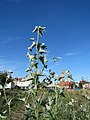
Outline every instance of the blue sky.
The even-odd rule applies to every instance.
[[[51,69],[57,72],[55,73],[60,73],[62,69],[66,69],[70,70],[75,80],[78,81],[82,76],[87,79],[90,80],[90,31],[90,0],[0,0],[0,70],[2,70],[6,69],[6,70],[10,69],[14,72],[13,75],[15,77],[25,77],[26,73],[25,70],[29,65],[28,59],[26,58],[27,48],[30,45],[29,38],[34,36],[32,33],[34,26],[38,25],[45,26],[46,30],[42,38],[42,41],[44,41],[48,47],[48,51],[50,51],[47,56],[50,61],[49,64],[49,68],[53,68]],[[54,65],[52,59],[52,58],[58,56],[62,57],[62,59]]]

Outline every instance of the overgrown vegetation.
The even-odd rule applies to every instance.
[[[2,88],[1,93],[0,102],[1,100],[0,109],[0,116],[1,120],[61,120],[89,120],[90,118],[90,112],[89,114],[90,108],[90,94],[87,90],[87,92],[85,95],[83,91],[75,91],[68,93],[65,88],[59,89],[55,83],[53,87],[48,88],[47,85],[52,83],[52,79],[55,82],[60,81],[61,79],[65,80],[67,77],[73,80],[72,76],[70,72],[66,70],[64,71],[62,71],[62,76],[56,74],[54,71],[50,70],[48,71],[48,75],[47,77],[44,73],[44,70],[48,68],[47,63],[48,61],[46,57],[47,51],[46,52],[47,46],[45,45],[46,44],[41,42],[41,38],[45,29],[45,27],[38,26],[37,25],[33,31],[34,34],[36,34],[36,38],[30,38],[30,41],[33,43],[28,47],[28,51],[27,56],[29,60],[30,64],[30,65],[26,70],[26,71],[28,74],[26,78],[24,79],[25,81],[32,80],[33,80],[32,86],[31,84],[26,91],[25,89],[24,91],[19,89],[7,90],[5,89],[5,85],[11,81],[12,79],[10,73],[2,73],[0,77],[1,84],[3,89]],[[42,83],[40,80],[42,77]],[[54,62],[56,58],[57,59],[56,57],[54,60]]]

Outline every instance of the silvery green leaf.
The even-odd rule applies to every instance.
[[[69,102],[68,105],[73,105],[73,103],[71,102]]]
[[[34,61],[31,61],[30,66],[30,67],[34,67],[37,68],[38,66],[38,62]]]
[[[32,42],[32,44],[29,48],[28,46],[28,50],[32,51],[33,47],[34,48],[36,44],[35,42]]]
[[[46,55],[44,55],[44,62],[47,63],[48,62],[48,58],[47,60]]]
[[[3,119],[7,118],[7,116],[4,116],[0,114],[0,118]]]
[[[54,72],[50,70],[49,69],[49,73],[52,75],[56,74],[54,73],[56,72]]]
[[[55,79],[59,80],[60,81],[61,79],[62,81],[65,76],[63,72],[61,74],[61,76],[60,76],[56,74],[55,75]]]
[[[47,69],[47,65],[45,65],[45,62],[48,62],[46,60],[48,59],[45,59],[45,56],[40,56],[39,58],[45,69],[46,67]]]
[[[63,97],[65,97],[64,92],[64,88],[61,89],[59,94]]]
[[[33,86],[29,86],[29,90],[27,92],[32,94],[35,95],[35,93],[32,87]]]
[[[47,47],[44,42],[43,44],[42,42],[41,47],[43,49],[45,49]]]
[[[35,26],[34,30],[32,31],[33,33],[37,31],[38,30],[38,26]]]
[[[25,102],[26,98],[27,97],[23,98],[17,98],[20,100],[24,102]]]
[[[71,73],[69,72],[71,71],[67,70],[64,72],[69,75]]]
[[[86,95],[84,96],[88,99],[86,100],[90,100],[90,96]]]
[[[63,93],[65,89],[63,87],[60,91],[60,93]]]
[[[38,33],[41,37],[44,31],[45,31],[45,27],[43,27],[39,26],[38,29]]]
[[[53,77],[55,76],[50,74],[49,77],[50,79],[55,78]]]
[[[32,70],[31,68],[28,68],[24,71],[28,72]]]
[[[72,103],[75,101],[72,97],[71,99]]]
[[[46,107],[46,104],[49,102],[47,101],[49,100],[45,99],[40,101],[40,105],[43,105],[41,106]]]
[[[52,97],[48,97],[50,107],[53,103],[53,101]]]
[[[87,96],[87,99],[90,100],[90,96]]]
[[[80,105],[81,108],[84,106]]]
[[[1,113],[6,114],[7,110],[6,110]]]
[[[33,88],[33,84],[29,85],[28,89],[31,90]]]
[[[11,77],[11,75],[9,73],[6,78],[6,81],[10,79]]]
[[[26,76],[22,81],[34,80],[33,79],[34,77],[30,74]]]
[[[45,56],[40,56],[39,59],[44,67],[45,68],[47,69],[47,65],[45,65],[45,62],[48,62],[44,60],[48,60],[43,57]]]
[[[46,27],[39,26],[39,28],[40,30],[45,31],[45,29]]]
[[[31,67],[34,67],[34,63],[35,65],[34,61],[31,61],[31,65],[30,63]]]
[[[31,60],[35,60],[35,56],[28,53],[27,52],[27,57]]]
[[[38,104],[40,104],[40,98],[38,98],[37,101]]]
[[[85,111],[86,113],[87,110],[84,106],[83,111]]]
[[[44,58],[45,57],[41,56],[39,58],[43,65],[45,65],[44,62]]]
[[[69,77],[67,78],[70,78],[72,81],[73,79],[71,74],[67,76]]]
[[[39,54],[47,53],[47,51],[46,51],[41,48],[40,48],[39,52],[41,53]]]
[[[46,109],[49,110],[50,110],[51,106],[50,107],[47,103],[46,105]]]
[[[56,62],[62,59],[60,58],[62,57],[55,57],[53,58],[54,62]]]
[[[26,105],[25,106],[28,110],[30,107],[29,103]]]
[[[65,72],[68,76],[68,79],[69,77],[72,81],[73,79],[72,75],[69,70],[65,70]]]
[[[39,69],[36,74],[39,76],[46,76],[43,74],[42,73]]]
[[[11,100],[10,99],[7,103],[9,107],[11,103]]]
[[[37,68],[38,68],[38,63],[36,63],[38,62],[34,63],[34,67]]]
[[[34,38],[30,38],[31,41],[34,41]]]
[[[37,85],[35,85],[33,89],[37,90]]]

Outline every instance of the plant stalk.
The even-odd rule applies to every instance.
[[[39,109],[38,111],[39,107],[37,102],[39,101],[37,101],[38,99],[38,94],[37,96],[38,90],[38,78],[37,74],[36,74],[35,79],[35,108],[36,106],[35,110],[36,120],[39,120]],[[38,47],[39,35],[39,31],[38,33],[39,29],[38,27],[37,35],[36,48],[36,56],[37,58],[35,59],[39,60],[39,54]],[[39,71],[38,70],[38,66],[36,69],[36,73]]]
[[[6,102],[8,106],[9,116],[10,118],[11,110],[10,105],[8,105],[8,100],[6,94],[5,85],[1,88],[3,88],[4,96]]]

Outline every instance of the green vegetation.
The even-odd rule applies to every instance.
[[[71,120],[69,119],[74,120],[89,120],[90,118],[90,97],[87,96],[90,96],[90,90],[80,90],[69,92],[67,92],[66,89],[64,93],[65,97],[63,97],[60,95],[59,95],[57,107],[57,115],[56,120]],[[11,105],[11,119],[14,120],[24,120],[25,118],[24,111],[25,113],[25,107],[23,99],[22,101],[17,98],[21,98],[25,97],[27,91],[23,91],[19,89],[14,89],[12,90],[6,90],[6,94],[12,98],[14,98]],[[6,108],[6,106],[3,94],[2,95],[0,98],[0,111],[4,112]],[[46,89],[44,89],[44,92],[43,99],[45,99],[45,101],[48,96],[48,90]],[[39,120],[44,120],[44,114],[41,114],[39,118]],[[29,101],[28,101],[31,105],[32,103],[31,94],[29,97]],[[38,91],[41,96],[43,92],[43,89],[42,89]],[[7,119],[0,119],[1,120],[10,120],[7,116]],[[52,107],[51,112],[53,115],[53,109]],[[6,115],[8,116],[8,112]],[[47,117],[46,120],[48,120]],[[42,107],[41,110],[42,112]]]

